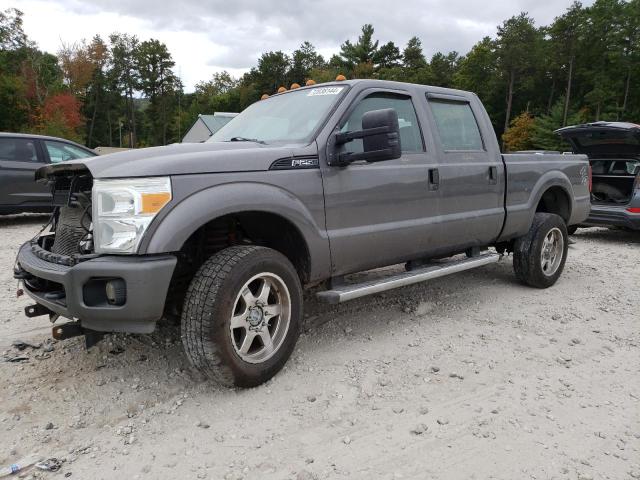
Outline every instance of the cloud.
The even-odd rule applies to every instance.
[[[141,0],[22,0],[20,7],[25,13],[25,28],[29,36],[38,42],[41,48],[51,51],[59,50],[61,40],[68,43],[100,33],[104,38],[114,31],[136,34],[142,39],[155,38],[166,43],[174,57],[188,89],[198,81],[207,79],[216,71],[226,69],[237,76],[255,65],[261,53],[270,50],[292,51],[306,40],[312,42],[318,50],[328,55],[337,52],[341,43],[348,39],[355,40],[363,24],[372,23],[376,30],[375,37],[383,43],[392,40],[401,48],[412,35],[420,36],[427,56],[439,51],[447,52],[455,50],[463,54],[485,35],[495,36],[496,26],[509,17],[525,10],[541,25],[547,24],[567,8],[572,0],[409,0],[398,2],[371,0],[326,0],[316,2],[261,0],[183,0],[177,1]],[[8,0],[0,0],[0,9],[9,8]]]

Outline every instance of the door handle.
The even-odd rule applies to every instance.
[[[428,180],[429,190],[438,190],[440,181],[439,175],[439,171],[437,168],[433,168],[428,170]]]
[[[498,177],[497,168],[496,166],[493,166],[489,167],[489,184],[494,185],[498,184],[497,183]]]

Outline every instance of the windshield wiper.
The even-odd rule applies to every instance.
[[[248,138],[237,136],[236,137],[232,137],[229,141],[234,142],[252,142],[266,145],[266,142],[265,142],[261,140]]]

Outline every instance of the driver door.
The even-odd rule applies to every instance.
[[[325,194],[326,226],[330,242],[333,276],[405,261],[419,256],[432,248],[437,237],[438,190],[429,186],[429,170],[436,167],[434,157],[426,152],[422,134],[412,96],[395,91],[377,90],[366,90],[354,103],[337,126],[340,131],[356,131],[362,129],[362,115],[367,111],[392,108],[398,113],[402,154],[399,159],[370,163],[364,161],[354,162],[345,167],[323,166],[323,181]],[[350,152],[359,153],[363,151],[362,140],[354,140],[343,147]]]

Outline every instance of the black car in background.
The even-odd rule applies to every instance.
[[[591,210],[589,217],[581,226],[613,226],[640,231],[640,125],[626,122],[599,122],[565,127],[556,131],[571,144],[573,152],[587,155],[592,169]]]
[[[96,152],[88,148],[73,142],[59,138],[37,135],[0,132],[0,215],[27,212],[47,212],[51,210],[51,196],[49,187],[35,182],[35,171],[40,167],[46,164],[59,163],[69,160],[97,156]]]

